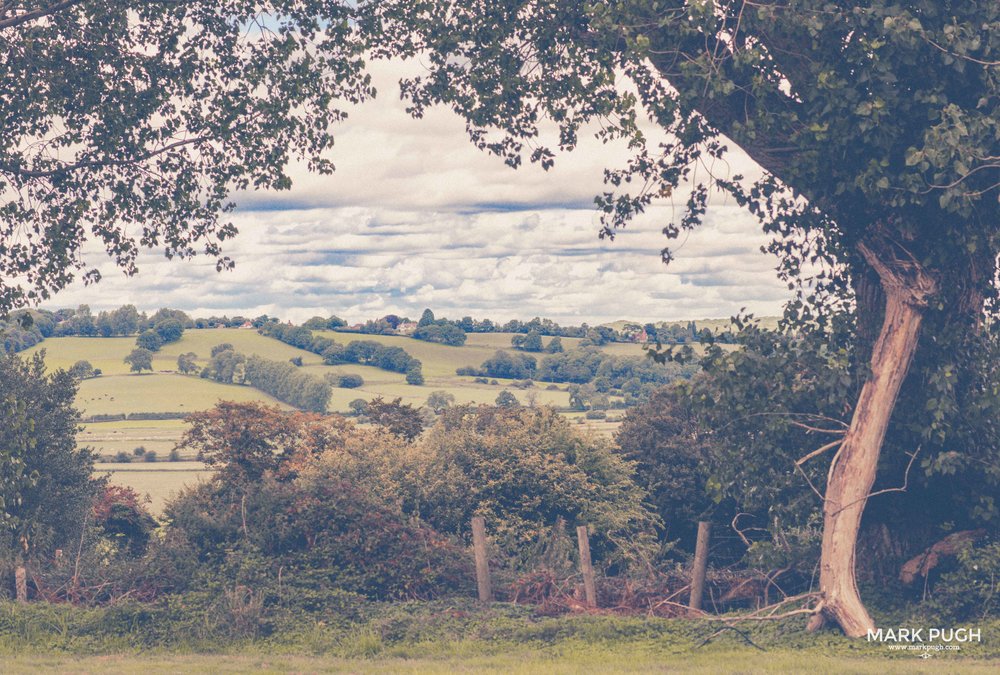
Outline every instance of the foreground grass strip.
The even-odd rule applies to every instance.
[[[173,655],[151,656],[118,655],[85,657],[55,656],[35,656],[4,659],[4,673],[28,674],[37,672],[110,673],[333,673],[474,673],[551,674],[588,672],[611,673],[825,673],[891,674],[949,673],[994,674],[1000,667],[999,660],[981,661],[940,657],[929,659],[889,659],[882,657],[819,656],[792,650],[753,654],[750,650],[700,653],[670,656],[636,653],[625,646],[595,650],[585,649],[578,653],[566,650],[518,650],[500,655],[434,658],[388,658],[352,659],[281,655]]]

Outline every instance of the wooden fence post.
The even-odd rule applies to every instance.
[[[596,590],[594,572],[592,564],[589,543],[588,525],[582,525],[577,527],[577,532],[581,571],[583,576],[586,602],[587,606],[592,608],[597,606]]]
[[[694,562],[692,573],[691,589],[689,603],[690,609],[701,610],[704,586],[707,569],[709,544],[711,528],[711,523],[706,521],[699,521]]]
[[[472,530],[479,601],[486,603],[492,602],[493,598],[489,568],[485,524],[484,518],[477,516],[472,519]]]
[[[16,600],[20,603],[27,603],[27,590],[26,569],[22,566],[18,566],[15,571]]]

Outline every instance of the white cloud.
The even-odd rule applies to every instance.
[[[677,241],[667,241],[659,230],[681,211],[665,205],[652,209],[611,241],[598,240],[599,221],[591,199],[603,189],[603,168],[620,164],[626,152],[585,138],[576,152],[559,158],[551,172],[529,165],[515,171],[469,144],[462,121],[448,110],[433,110],[421,120],[410,119],[396,95],[394,80],[414,66],[383,62],[374,68],[380,99],[359,107],[338,131],[334,156],[338,169],[334,176],[314,176],[295,167],[292,191],[237,196],[241,208],[232,216],[241,233],[225,250],[238,262],[234,272],[216,273],[213,260],[167,261],[152,252],[141,256],[139,276],[125,280],[110,263],[102,265],[105,278],[96,289],[77,284],[57,296],[51,307],[87,303],[97,309],[130,302],[144,308],[177,307],[202,315],[225,313],[269,314],[300,320],[312,315],[335,313],[355,321],[390,312],[415,316],[427,305],[440,315],[505,318],[547,316],[567,324],[621,319],[650,320],[728,316],[744,306],[758,314],[776,314],[788,292],[774,275],[774,260],[758,251],[765,240],[753,218],[730,203],[713,203],[701,228]],[[669,267],[661,264],[658,252],[668,244],[677,258]],[[746,172],[747,160],[736,155],[732,162]],[[100,251],[90,251],[90,261],[100,262]]]

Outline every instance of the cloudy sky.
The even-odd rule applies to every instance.
[[[140,275],[126,279],[109,263],[100,265],[105,279],[96,287],[72,286],[46,306],[57,307],[86,303],[96,310],[132,303],[146,310],[168,305],[197,314],[269,314],[296,320],[333,313],[353,321],[394,313],[415,317],[427,306],[439,316],[505,319],[545,316],[564,323],[693,319],[730,316],[744,307],[758,315],[777,314],[789,291],[774,277],[775,260],[759,251],[765,240],[754,220],[720,195],[713,198],[704,226],[681,242],[666,242],[661,228],[679,213],[685,197],[651,210],[610,241],[598,239],[599,219],[591,200],[603,189],[602,170],[620,164],[625,151],[589,139],[547,173],[534,165],[515,170],[471,147],[460,119],[444,108],[417,120],[410,119],[398,98],[395,81],[415,66],[390,62],[375,67],[379,98],[352,110],[350,120],[336,130],[335,175],[317,176],[294,169],[295,186],[290,192],[240,195],[234,221],[241,233],[225,250],[237,262],[235,271],[216,273],[213,260],[167,261],[153,252],[140,258]],[[677,259],[667,267],[660,262],[660,249],[670,244]],[[743,174],[753,170],[737,157],[729,159]],[[93,252],[89,260],[100,264],[101,253]]]

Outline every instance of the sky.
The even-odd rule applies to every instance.
[[[766,240],[754,218],[720,195],[713,195],[703,226],[679,241],[667,241],[660,230],[680,214],[686,194],[649,210],[610,241],[598,239],[599,219],[592,197],[604,191],[603,169],[620,165],[626,157],[623,147],[605,146],[587,136],[574,152],[557,157],[556,166],[547,172],[533,165],[514,170],[470,145],[461,119],[443,107],[416,121],[406,113],[395,82],[419,68],[419,63],[381,62],[372,66],[379,97],[351,109],[349,119],[334,130],[336,143],[332,156],[338,170],[331,176],[312,175],[299,166],[292,167],[293,188],[288,191],[238,194],[232,220],[241,233],[224,248],[237,264],[233,271],[216,272],[213,258],[167,261],[155,250],[140,256],[138,276],[125,278],[97,247],[85,248],[87,263],[99,266],[104,278],[97,287],[75,283],[44,306],[51,308],[89,304],[94,311],[132,303],[145,311],[172,306],[197,316],[266,314],[296,321],[335,314],[353,322],[393,313],[417,318],[426,306],[438,316],[506,319],[544,316],[564,324],[723,318],[745,309],[761,316],[778,314],[789,293],[775,275],[775,259],[759,250]],[[747,175],[756,171],[746,158],[734,154],[725,168]],[[671,246],[676,260],[664,266],[659,255],[663,246]]]

